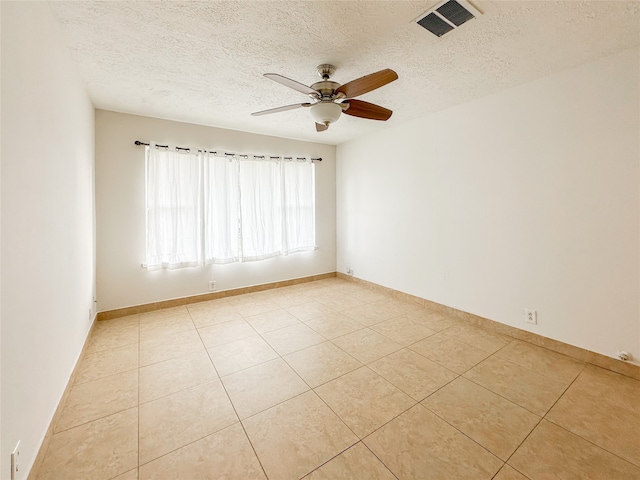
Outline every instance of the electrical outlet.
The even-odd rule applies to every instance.
[[[20,466],[19,462],[20,450],[20,441],[18,441],[14,449],[11,454],[11,480],[17,480]]]
[[[617,357],[621,360],[624,361],[628,361],[632,359],[632,355],[625,351],[620,351],[617,353]]]
[[[525,309],[525,322],[531,324],[537,324],[537,311],[532,309]]]
[[[347,269],[347,274],[351,276],[353,276],[354,273],[352,268],[348,266],[347,265],[346,271]]]
[[[215,291],[216,289],[216,281],[209,281],[209,291]]]

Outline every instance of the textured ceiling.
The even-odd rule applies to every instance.
[[[412,21],[439,1],[317,1],[165,1],[49,1],[96,108],[298,139],[335,144],[406,121],[608,55],[640,44],[640,1],[471,1],[484,14],[439,39]],[[388,67],[398,72],[399,80],[359,98],[393,109],[394,114],[387,123],[344,116],[327,131],[317,133],[307,108],[257,117],[250,116],[251,112],[306,101],[309,97],[262,77],[262,73],[278,73],[308,85],[319,80],[314,68],[320,63],[332,63],[338,68],[332,80],[342,83]]]

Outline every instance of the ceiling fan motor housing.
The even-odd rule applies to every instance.
[[[322,80],[324,81],[317,82],[311,85],[311,88],[319,92],[323,99],[331,99],[335,91],[340,85],[339,83],[332,81],[326,80]]]

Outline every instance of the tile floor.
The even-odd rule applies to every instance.
[[[37,478],[57,480],[249,479],[466,479],[529,480],[548,479],[640,479],[640,382],[471,325],[339,278],[326,280],[99,322],[92,335]]]

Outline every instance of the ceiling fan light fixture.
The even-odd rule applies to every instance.
[[[342,107],[332,101],[322,101],[310,107],[311,115],[316,123],[327,125],[334,123],[338,120],[342,111]]]

